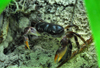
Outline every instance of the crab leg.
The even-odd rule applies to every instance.
[[[74,25],[69,25],[64,28],[67,29],[71,27],[75,27],[75,28],[79,29],[78,26],[77,26],[73,24]]]
[[[30,50],[30,49],[28,41],[30,41],[27,39],[29,38],[24,36],[25,40],[25,43],[29,50]]]

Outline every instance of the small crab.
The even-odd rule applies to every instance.
[[[79,44],[77,36],[78,37],[86,44],[86,40],[85,42],[84,38],[80,37],[82,36],[72,31],[64,32],[64,30],[69,28],[72,27],[79,28],[75,25],[71,25],[67,26],[64,28],[61,26],[56,24],[44,22],[39,22],[41,23],[37,23],[36,22],[35,27],[26,27],[24,31],[24,35],[23,35],[25,39],[25,43],[28,48],[29,49],[30,49],[29,45],[28,41],[29,42],[27,35],[31,34],[29,35],[41,36],[41,34],[39,33],[46,32],[52,35],[52,36],[61,37],[63,38],[60,40],[61,47],[56,51],[56,52],[54,60],[56,62],[62,62],[67,58],[71,57],[72,51],[72,44],[70,40],[70,38],[74,37],[78,50],[80,49],[80,45]]]

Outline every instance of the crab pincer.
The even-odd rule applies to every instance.
[[[29,40],[27,35],[29,35],[40,36],[40,35],[34,27],[26,27],[24,30],[24,35],[23,35],[25,40],[26,41],[24,41],[26,45],[28,48],[29,49],[30,49],[29,44]]]
[[[24,37],[25,39],[25,41],[24,41],[29,50],[30,50],[30,49],[29,45],[28,40],[29,42],[28,37]]]
[[[70,39],[69,41],[66,37],[62,37],[64,38],[60,41],[60,43],[62,47],[57,50],[55,56],[54,61],[57,62],[63,62],[65,59],[70,57],[71,55],[72,45]]]

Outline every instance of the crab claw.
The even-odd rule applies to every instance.
[[[63,62],[63,61],[71,56],[72,46],[71,41],[66,38],[66,36],[64,36],[62,40],[61,39],[60,43],[62,47],[57,50],[55,56],[54,61],[57,62]]]
[[[64,57],[66,56],[68,55],[66,55],[68,50],[67,45],[66,47],[62,47],[57,50],[55,56],[54,60],[55,62],[59,62],[63,61]]]
[[[25,39],[25,43],[28,48],[29,49],[30,49],[28,41],[29,41],[27,35],[33,35],[39,37],[37,36],[41,36],[40,35],[34,27],[26,27],[24,30],[24,34],[23,35]]]
[[[27,34],[31,35],[40,36],[40,35],[34,27],[26,27],[24,30],[24,35],[28,35]]]
[[[30,50],[29,44],[28,41],[28,37],[25,37],[24,35],[25,41],[25,43],[29,50]]]

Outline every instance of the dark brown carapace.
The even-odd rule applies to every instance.
[[[36,23],[35,26],[36,30],[40,33],[42,32],[46,32],[52,35],[61,36],[62,36],[62,35],[64,32],[64,28],[61,26],[56,24],[44,22],[39,22],[41,23]]]

